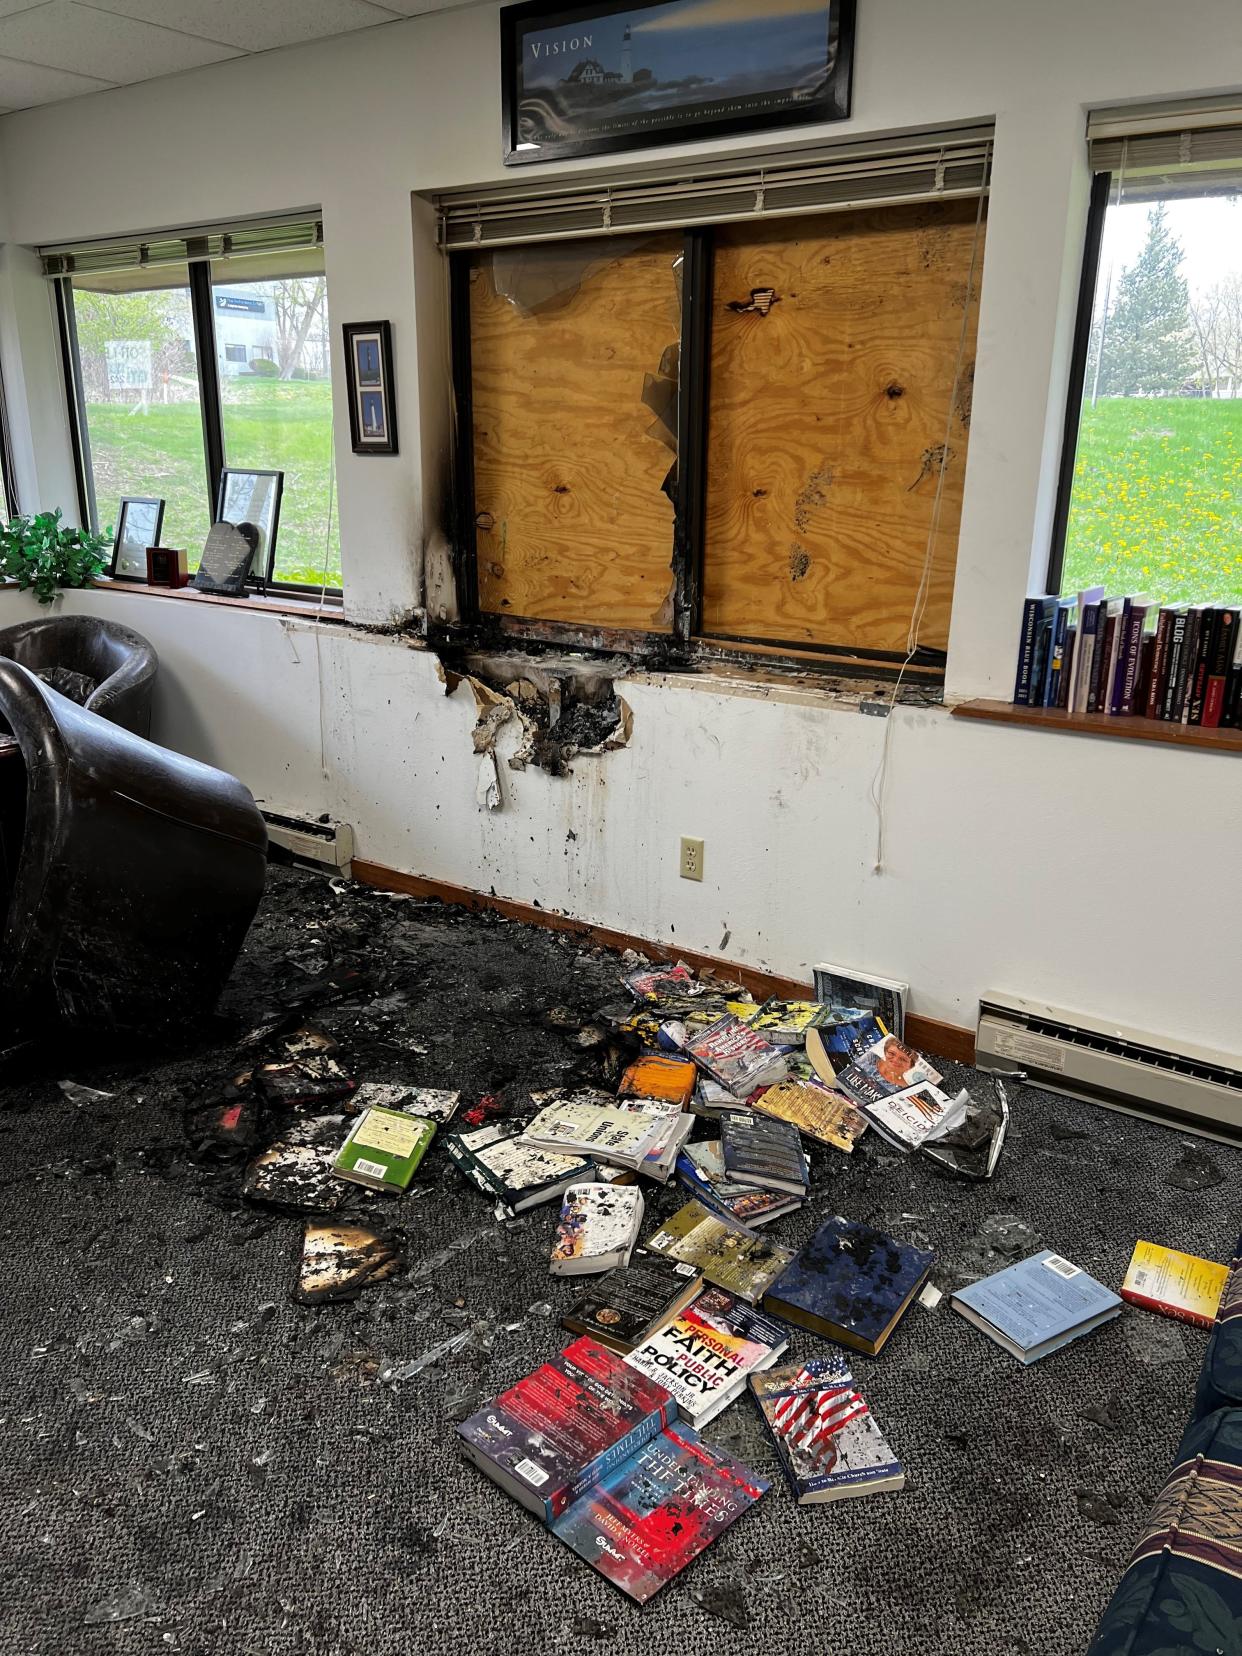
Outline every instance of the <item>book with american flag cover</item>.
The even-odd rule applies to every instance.
[[[750,1375],[749,1384],[787,1480],[798,1504],[812,1504],[904,1488],[905,1475],[862,1395],[854,1387],[847,1359],[842,1354],[815,1358]]]

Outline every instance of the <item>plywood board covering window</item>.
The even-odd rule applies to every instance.
[[[927,547],[941,466],[945,473],[920,645],[943,651],[947,641],[969,427],[983,233],[977,200],[893,207],[718,229],[715,242],[702,633],[776,643],[851,646],[903,655]]]
[[[680,233],[667,233],[634,242],[592,241],[494,251],[475,256],[470,273],[471,370],[479,608],[486,613],[608,628],[667,632],[672,624],[673,505],[663,489],[675,457],[677,348],[681,328],[679,283]]]

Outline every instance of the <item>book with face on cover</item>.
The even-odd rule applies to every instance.
[[[627,1267],[615,1269],[590,1286],[563,1317],[562,1326],[575,1333],[587,1335],[623,1355],[682,1309],[700,1289],[702,1276],[692,1265],[638,1250]]]
[[[940,1073],[915,1050],[891,1035],[886,1035],[855,1057],[854,1062],[837,1073],[835,1084],[861,1107],[884,1099],[917,1086],[939,1083],[943,1079]]]
[[[678,1421],[637,1448],[626,1460],[606,1472],[553,1523],[553,1532],[607,1580],[640,1604],[646,1603],[767,1492],[770,1484],[727,1453],[702,1441],[694,1429]]]
[[[837,1076],[863,1056],[869,1047],[883,1039],[888,1032],[880,1021],[869,1014],[854,1022],[827,1026],[808,1030],[805,1045],[805,1057],[817,1078],[828,1087],[837,1088]]]
[[[652,1252],[668,1255],[694,1265],[711,1282],[755,1306],[794,1257],[789,1250],[767,1240],[747,1227],[713,1213],[697,1200],[689,1201],[647,1239],[646,1246]]]
[[[572,1185],[565,1191],[551,1257],[550,1270],[555,1275],[581,1275],[608,1271],[628,1262],[643,1217],[644,1203],[641,1192],[634,1186],[615,1187],[609,1184],[592,1182]]]
[[[571,1184],[592,1179],[595,1169],[589,1158],[546,1151],[531,1144],[513,1123],[490,1123],[478,1128],[446,1136],[445,1145],[456,1166],[477,1188],[516,1214],[559,1196]]]
[[[835,1216],[827,1221],[764,1295],[764,1310],[844,1345],[873,1356],[879,1353],[926,1277],[936,1256],[898,1240],[864,1223]]]
[[[677,1406],[667,1390],[624,1365],[619,1356],[592,1339],[581,1338],[505,1391],[456,1428],[464,1455],[548,1526],[603,1474],[677,1419]]]
[[[814,1504],[904,1488],[905,1475],[861,1394],[853,1387],[852,1376],[843,1355],[819,1357],[754,1374],[748,1381],[790,1488],[799,1504]]]
[[[673,1319],[639,1343],[626,1359],[627,1364],[664,1386],[676,1399],[681,1417],[700,1429],[740,1395],[749,1376],[773,1364],[788,1346],[787,1330],[725,1290],[707,1287]]]
[[[952,1307],[1026,1366],[1119,1315],[1123,1307],[1120,1297],[1074,1264],[1049,1250],[1044,1250],[952,1294]]]
[[[805,1136],[821,1144],[850,1153],[868,1126],[867,1118],[843,1096],[821,1085],[791,1079],[766,1090],[755,1098],[751,1107],[761,1113],[791,1124]]]

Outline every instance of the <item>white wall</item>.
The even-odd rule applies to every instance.
[[[966,724],[941,712],[900,712],[892,736],[886,871],[877,875],[871,786],[885,727],[811,693],[736,693],[690,680],[631,684],[636,729],[630,751],[579,763],[571,780],[505,771],[506,809],[478,813],[465,693],[446,701],[430,656],[389,639],[149,597],[94,594],[66,600],[137,624],[161,650],[160,737],[234,770],[274,805],[347,816],[368,858],[799,975],[824,955],[910,978],[919,1011],[970,1024],[981,989],[1004,987],[1239,1051],[1233,992],[1242,966],[1242,883],[1235,872],[1242,769],[1231,756]],[[439,526],[448,426],[443,278],[425,209],[411,214],[409,193],[501,178],[496,7],[485,4],[0,119],[0,267],[0,352],[27,446],[19,471],[27,500],[67,502],[67,447],[47,298],[21,245],[321,204],[334,319],[393,318],[403,455],[394,461],[352,456],[343,406],[337,408],[337,454],[347,606],[358,619],[380,619],[421,602],[421,548]],[[1039,7],[982,0],[868,0],[860,14],[854,120],[826,138],[995,116],[997,148],[948,680],[956,695],[1008,693],[1019,601],[1044,560],[1087,183],[1082,134],[1086,106],[1229,91],[1242,84],[1242,13],[1234,0],[1186,0],[1173,18],[1160,0],[1047,0]],[[700,887],[675,878],[679,834],[705,835],[707,877]],[[1175,894],[1181,922],[1155,929],[1156,893]],[[29,605],[0,595],[0,619]]]

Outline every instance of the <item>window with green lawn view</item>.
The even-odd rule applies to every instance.
[[[1231,139],[1218,130],[1207,135],[1212,153],[1196,162],[1184,159],[1203,134],[1166,134],[1114,144],[1107,182],[1097,186],[1097,212],[1102,218],[1085,355],[1080,350],[1081,392],[1073,465],[1063,473],[1063,539],[1060,589],[1067,593],[1102,585],[1109,594],[1145,594],[1154,605],[1242,604],[1242,133]]]
[[[341,586],[339,531],[336,518],[328,302],[317,224],[293,226],[292,246],[280,249],[281,229],[248,232],[221,232],[137,245],[127,255],[106,248],[44,253],[45,269],[59,280],[67,314],[65,337],[78,424],[83,504],[95,528],[114,528],[123,496],[159,497],[166,501],[161,544],[186,550],[189,569],[196,570],[215,509],[220,467],[284,472],[284,482],[272,575],[273,585],[335,591]],[[168,257],[170,248],[192,255],[180,260]]]

